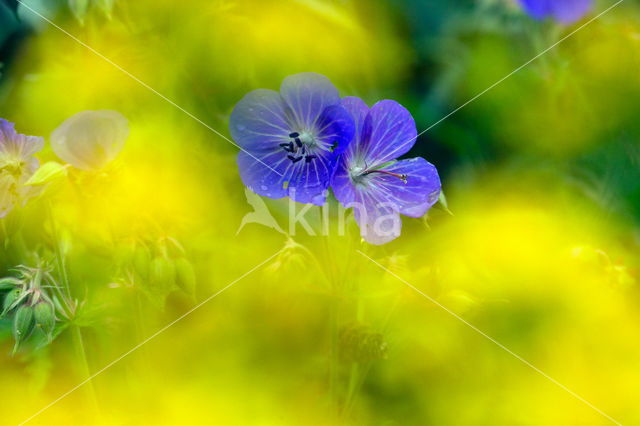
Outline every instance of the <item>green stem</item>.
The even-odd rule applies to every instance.
[[[352,409],[355,404],[356,399],[358,394],[360,390],[364,384],[366,378],[372,366],[373,362],[371,361],[366,361],[362,366],[358,364],[354,363],[357,367],[352,378],[353,382],[353,388],[350,392],[346,400],[343,412],[343,417],[348,418]]]
[[[99,415],[99,408],[95,388],[92,381],[90,380],[91,372],[87,358],[85,347],[80,327],[76,324],[71,324],[72,338],[74,347],[80,368],[81,376],[88,381],[86,388],[87,396],[93,412]],[[70,281],[67,273],[65,261],[51,203],[48,203],[48,210],[54,242],[55,255],[56,265],[64,288],[68,297],[65,304],[71,304],[67,307],[74,317],[77,313],[77,305],[73,301],[70,287]],[[72,322],[76,319],[72,317]]]
[[[349,383],[346,397],[342,412],[342,416],[347,419],[349,414],[349,410],[355,397],[355,395],[359,389],[360,382],[364,380],[363,372],[360,367],[360,363],[355,360],[352,364],[349,375]],[[357,292],[358,290],[358,284],[357,280],[354,280],[351,291],[354,298],[356,298],[356,320],[360,323],[364,321],[364,307],[362,301]]]
[[[51,203],[50,201],[48,204],[48,210],[54,243],[54,247],[56,264],[59,274],[68,297],[68,302],[72,302],[73,299],[71,295],[70,284],[66,269],[66,267],[59,234],[56,224]]]
[[[83,380],[88,380],[85,387],[87,396],[92,412],[99,416],[100,412],[98,402],[94,385],[92,380],[90,380],[91,376],[91,372],[86,354],[84,342],[81,330],[79,326],[74,323],[71,327],[73,343],[78,361],[81,377],[82,375]]]
[[[360,364],[357,362],[353,362],[351,367],[347,394],[342,414],[346,419],[349,413],[349,410],[360,380]]]
[[[332,295],[330,305],[330,384],[331,406],[331,414],[333,418],[337,418],[339,407],[339,365],[338,342],[338,330],[339,324],[337,300],[334,293]]]
[[[141,297],[140,291],[136,290],[134,296],[134,324],[137,335],[136,341],[141,341],[147,338],[145,323],[144,318],[146,317],[144,313],[144,306]],[[139,370],[148,377],[153,373],[148,362],[151,357],[148,346],[144,345],[137,350],[137,360],[139,364]]]
[[[326,235],[321,237],[325,254],[324,263],[324,267],[329,284],[329,334],[330,343],[329,366],[329,380],[330,408],[331,418],[337,422],[339,411],[339,395],[340,391],[339,376],[339,310],[340,306],[339,287],[339,283],[336,277],[335,268],[329,242],[330,236]],[[319,209],[321,225],[323,223],[324,210],[321,206]],[[330,218],[324,218],[326,221]]]

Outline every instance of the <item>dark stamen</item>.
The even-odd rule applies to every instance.
[[[364,173],[362,174],[366,175],[372,173],[379,173],[395,177],[401,179],[406,185],[408,177],[406,174],[400,174],[387,171],[383,170],[371,170]]]
[[[291,143],[290,141],[289,146],[289,152],[295,152],[295,149],[292,141]]]
[[[332,146],[330,147],[330,151],[333,152],[338,146],[338,142],[333,142]]]
[[[294,146],[290,143],[282,143],[278,145],[283,148],[286,152],[290,152],[292,153],[294,152],[293,147]]]
[[[289,134],[289,137],[292,138],[297,138],[299,137],[299,133],[295,132],[293,132]]]
[[[303,146],[302,141],[298,138],[296,136],[295,141],[298,147],[302,147]]]
[[[318,157],[315,155],[307,155],[305,158],[306,163],[308,163],[312,161],[314,159]]]
[[[287,158],[291,160],[293,163],[297,163],[297,162],[302,160],[305,157],[295,157],[291,155],[288,155]]]

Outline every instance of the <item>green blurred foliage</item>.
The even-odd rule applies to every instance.
[[[639,423],[640,331],[637,252],[640,239],[640,129],[635,118],[639,96],[640,9],[632,2],[620,6],[486,93],[482,92],[576,28],[530,20],[513,1],[223,0],[85,2],[86,10],[53,0],[28,2],[104,58],[22,8],[18,14],[35,29],[32,37],[10,48],[20,52],[0,85],[0,116],[16,122],[19,132],[46,137],[69,116],[83,110],[114,109],[128,117],[132,133],[121,156],[105,170],[86,173],[53,165],[43,172],[44,194],[1,221],[0,269],[5,277],[16,265],[32,266],[61,250],[76,307],[50,345],[27,345],[13,357],[12,321],[0,318],[0,355],[7,422],[19,423],[230,283],[234,285],[91,381],[34,419],[43,424],[219,424],[586,425],[607,424],[605,418],[356,252],[361,251],[625,425]],[[237,149],[201,123],[228,137],[227,119],[236,101],[255,88],[277,88],[284,76],[303,71],[321,72],[332,79],[344,95],[358,95],[370,103],[389,97],[408,107],[422,131],[480,93],[484,94],[421,136],[409,156],[421,155],[439,167],[449,207],[434,208],[425,219],[405,220],[402,238],[375,249],[360,242],[352,219],[347,220],[346,235],[336,236],[337,214],[331,210],[331,236],[287,235],[251,222],[237,232],[249,206],[234,163]],[[264,200],[279,227],[288,232],[288,204],[283,200]],[[0,41],[6,42],[15,19],[0,2]],[[47,144],[40,163],[60,162]],[[317,231],[321,229],[321,215],[314,211],[308,222]],[[254,267],[277,252],[271,261],[246,276]],[[41,315],[40,327],[51,329],[50,320]],[[342,327],[330,330],[332,318]]]

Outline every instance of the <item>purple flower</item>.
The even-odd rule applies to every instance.
[[[422,158],[395,160],[400,156],[408,152],[413,146],[417,137],[416,125],[410,113],[397,102],[389,100],[380,101],[370,108],[360,99],[355,97],[347,97],[342,100],[342,104],[352,115],[356,124],[356,134],[353,142],[343,154],[332,183],[332,188],[336,197],[345,208],[353,207],[355,218],[361,228],[361,234],[366,241],[373,244],[384,244],[399,236],[401,227],[400,214],[413,217],[422,217],[438,199],[441,187],[439,176],[434,166]]]
[[[280,93],[270,90],[259,89],[249,93],[235,106],[230,119],[230,130],[233,138],[243,150],[237,158],[242,180],[249,189],[260,195],[275,199],[290,196],[293,200],[303,203],[324,204],[328,187],[335,172],[340,154],[346,150],[354,135],[353,119],[341,104],[338,91],[325,76],[313,73],[302,73],[285,78],[280,89]]]
[[[0,118],[0,218],[6,216],[12,208],[24,202],[39,191],[38,189],[24,184],[34,173],[39,168],[39,162],[33,155],[41,150],[44,145],[44,139],[39,137],[27,136],[16,132],[12,123]]]
[[[580,19],[591,10],[593,4],[593,0],[520,0],[521,4],[529,15],[536,19],[543,19],[551,17],[561,23],[570,24]]]

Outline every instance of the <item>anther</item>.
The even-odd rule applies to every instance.
[[[295,132],[293,132],[289,134],[289,137],[292,138],[297,138],[299,137],[299,133]]]
[[[298,147],[302,147],[303,145],[301,140],[299,140],[301,139],[297,137],[296,136],[295,141]]]
[[[305,158],[306,163],[308,163],[312,161],[314,159],[318,157],[315,155],[307,155]]]
[[[297,162],[302,160],[305,157],[295,157],[291,155],[288,155],[287,158],[291,160],[293,163],[297,163]]]
[[[278,145],[283,148],[286,152],[290,152],[292,153],[294,152],[293,145],[292,143],[282,143]]]

